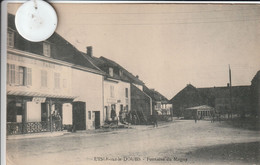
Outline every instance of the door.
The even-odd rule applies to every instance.
[[[101,128],[100,127],[100,111],[94,111],[95,113],[95,129]]]
[[[64,103],[62,106],[62,123],[65,125],[72,125],[72,119],[73,121],[72,116],[73,116],[72,113],[72,105],[69,103]]]
[[[73,126],[74,130],[86,130],[86,103],[84,102],[73,102]]]

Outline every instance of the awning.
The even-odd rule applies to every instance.
[[[22,96],[35,97],[39,97],[54,98],[69,99],[74,99],[78,97],[76,96],[64,95],[54,94],[50,94],[35,92],[21,91],[17,91],[11,90],[13,91],[7,91],[7,95]]]
[[[208,109],[212,110],[214,109],[214,108],[207,105],[202,105],[200,106],[199,106],[187,108],[185,109],[192,110],[210,110]]]

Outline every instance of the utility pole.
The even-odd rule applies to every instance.
[[[229,82],[230,86],[229,84],[230,96],[230,106],[231,118],[232,120],[232,112],[233,114],[232,110],[233,112],[232,107],[233,109],[232,104],[232,84],[231,73],[231,69],[229,64]]]

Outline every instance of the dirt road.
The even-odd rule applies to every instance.
[[[224,162],[216,155],[223,154],[218,150],[221,153],[212,153],[210,157],[206,158],[201,155],[196,155],[196,151],[200,153],[199,149],[215,146],[255,142],[260,142],[260,132],[223,127],[219,127],[219,123],[211,123],[208,121],[200,121],[196,123],[192,121],[179,120],[174,122],[161,125],[157,128],[150,126],[136,126],[132,129],[126,129],[110,132],[106,132],[93,134],[81,133],[74,133],[57,137],[13,140],[7,140],[7,159],[8,165],[33,165],[37,164],[54,165],[75,165],[98,164],[160,164],[221,164]],[[260,163],[258,158],[250,160],[246,159],[234,159],[223,161],[230,164],[255,164]],[[240,147],[241,152],[244,148]],[[214,157],[219,158],[214,160]],[[259,146],[255,149],[259,149]]]

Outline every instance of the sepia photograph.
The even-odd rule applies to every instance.
[[[6,83],[5,96],[5,109],[1,109],[1,114],[6,130],[1,130],[5,138],[5,165],[45,165],[132,164],[189,164],[200,165],[207,164],[253,165],[260,164],[260,3],[195,3],[131,2],[125,3],[113,2],[65,2],[36,0],[28,2],[8,2],[1,20],[5,22],[6,43],[4,45],[6,51],[1,54],[2,70],[2,83]],[[39,33],[38,29],[42,29],[48,33]]]

